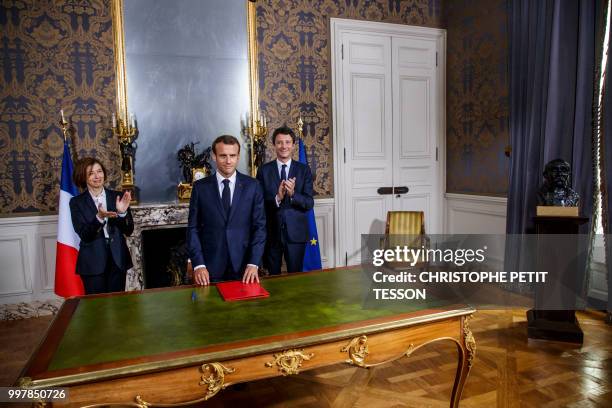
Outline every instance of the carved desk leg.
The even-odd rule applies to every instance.
[[[462,324],[461,343],[457,343],[459,357],[456,375],[451,397],[450,407],[454,408],[458,407],[466,380],[473,363],[476,351],[476,347],[475,340],[469,327],[468,320],[473,316],[466,316],[462,318]]]

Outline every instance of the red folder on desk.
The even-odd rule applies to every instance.
[[[253,283],[245,284],[240,281],[232,281],[215,284],[217,287],[221,295],[225,301],[233,301],[269,297],[269,292],[264,289],[259,283]]]

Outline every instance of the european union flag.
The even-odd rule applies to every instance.
[[[310,240],[306,244],[306,245],[303,263],[303,271],[317,270],[322,269],[320,250],[317,229],[315,219],[314,209],[311,209],[307,215],[308,219]],[[302,140],[300,138],[299,143],[299,161],[304,164],[308,165],[305,148]]]

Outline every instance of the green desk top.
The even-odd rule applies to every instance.
[[[262,285],[270,292],[270,298],[233,302],[224,302],[215,286],[196,288],[197,300],[192,302],[192,287],[104,297],[81,298],[47,370],[54,370],[174,352],[219,344],[298,332],[443,306],[445,302],[430,299],[426,301],[376,302],[376,307],[364,307],[364,296],[371,282],[359,268],[328,272],[306,273],[262,281]]]

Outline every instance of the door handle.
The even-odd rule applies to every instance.
[[[380,195],[404,194],[405,194],[409,192],[409,188],[406,186],[402,186],[398,187],[379,187],[376,192]]]
[[[393,194],[394,187],[380,187],[377,189],[377,193],[380,195],[389,195]]]

